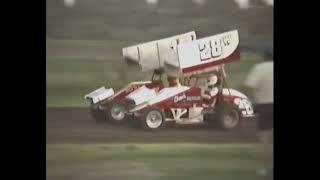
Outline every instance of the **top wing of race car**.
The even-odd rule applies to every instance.
[[[239,36],[237,30],[231,31],[212,36],[207,37],[196,40],[189,43],[179,44],[177,48],[178,59],[168,59],[165,63],[170,66],[179,69],[180,73],[186,74],[201,73],[212,70],[213,69],[220,65],[232,62],[240,59],[240,52],[238,48],[239,44]]]
[[[223,33],[199,39],[196,39],[196,33],[193,31],[186,33],[177,35],[170,37],[123,48],[122,51],[124,57],[128,62],[130,61],[140,65],[142,71],[152,70],[165,67],[170,72],[177,72],[180,74],[189,74],[206,72],[216,68],[217,66],[235,61],[240,59],[240,53],[238,48],[239,44],[239,37],[237,29]]]
[[[135,62],[141,66],[142,71],[152,70],[164,67],[164,61],[177,61],[178,57],[177,50],[176,50],[178,45],[192,42],[192,41],[196,40],[196,33],[193,31],[190,32],[158,40],[152,41],[131,46],[123,48],[122,51],[124,58],[128,61]]]

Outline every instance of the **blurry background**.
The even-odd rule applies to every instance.
[[[127,67],[122,57],[121,51],[123,47],[158,39],[194,30],[199,38],[216,34],[235,29],[239,29],[241,54],[241,61],[227,65],[228,81],[230,86],[240,90],[244,79],[253,64],[263,59],[262,53],[273,49],[273,1],[263,0],[143,0],[46,0],[46,65],[47,107],[58,106],[74,106],[78,107],[85,106],[84,95],[102,86],[110,86],[118,89],[130,82],[150,79],[150,73],[141,73],[137,68]]]

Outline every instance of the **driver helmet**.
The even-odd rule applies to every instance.
[[[215,75],[211,75],[213,76],[208,77],[206,85],[208,88],[212,88],[216,85],[218,81],[218,77]]]
[[[168,75],[167,79],[169,83],[169,86],[172,87],[176,86],[180,86],[179,78],[176,76],[172,75]]]

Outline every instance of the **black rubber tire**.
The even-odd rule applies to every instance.
[[[104,113],[104,111],[99,109],[98,106],[90,106],[89,108],[91,116],[94,117],[92,118],[98,122],[104,122],[106,121],[106,117]]]
[[[165,123],[165,118],[164,113],[160,110],[155,108],[151,108],[147,110],[138,118],[138,119],[140,123],[140,127],[141,127],[146,130],[153,131],[158,130],[164,127]],[[159,126],[152,127],[148,124],[151,123],[150,120],[147,119],[150,114],[150,113],[154,113],[156,116],[157,114],[161,121],[161,122]]]
[[[224,104],[224,105],[217,107],[217,124],[218,128],[222,130],[229,131],[237,129],[240,127],[242,120],[241,115],[238,109],[234,106],[230,104]],[[232,121],[230,122],[227,121]]]
[[[217,122],[218,122],[216,113],[206,113],[203,115],[203,119],[206,124],[207,127],[212,128],[216,128],[218,127]]]
[[[120,101],[114,101],[110,103],[109,103],[106,108],[104,112],[106,117],[107,117],[108,121],[114,124],[122,124],[126,122],[127,118],[125,113],[127,111],[127,107],[125,103]],[[122,107],[125,112],[120,112],[120,113],[124,113],[123,118],[119,119],[117,119],[112,116],[112,112],[111,111],[113,110],[114,106],[118,106]]]

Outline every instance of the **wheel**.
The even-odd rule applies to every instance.
[[[228,106],[224,106],[220,107],[219,111],[218,112],[218,126],[224,130],[231,130],[235,129],[239,127],[241,122],[241,117],[240,113],[237,108],[233,106],[227,105]]]
[[[113,123],[118,124],[124,123],[126,119],[126,115],[127,109],[125,103],[118,101],[113,101],[115,102],[111,102],[107,107],[105,111],[105,114],[108,120]]]
[[[99,106],[90,106],[90,113],[91,115],[94,119],[95,120],[98,122],[102,122],[106,120],[106,117],[102,109],[101,111],[98,107]]]
[[[152,109],[147,110],[140,118],[141,126],[145,129],[150,130],[154,130],[159,129],[164,126],[165,121],[163,113],[160,110],[152,108]]]
[[[217,126],[217,117],[216,112],[215,114],[213,110],[211,111],[209,111],[203,114],[203,120],[207,125],[208,127],[212,128],[216,128]]]

